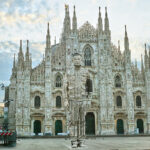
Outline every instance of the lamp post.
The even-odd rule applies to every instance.
[[[2,82],[0,85],[1,90],[4,90],[5,88],[4,84]]]
[[[11,101],[14,101],[11,99],[6,100],[5,98],[4,103],[5,103],[4,112],[5,116],[4,114],[4,129],[7,130],[8,130],[9,118],[8,119],[9,109],[9,105]]]
[[[12,99],[7,98],[6,100],[6,95],[4,101],[3,99],[4,105],[4,119],[3,128],[6,130],[8,130],[8,126],[9,122],[8,123],[8,118],[9,108],[8,110],[10,102],[14,100]],[[3,90],[5,90],[5,86],[2,82],[0,85],[0,89]]]

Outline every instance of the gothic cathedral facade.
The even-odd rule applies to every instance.
[[[129,41],[126,26],[125,26],[124,49],[123,51],[120,50],[120,46],[113,45],[111,41],[111,32],[109,26],[109,21],[107,12],[107,8],[105,8],[105,16],[104,23],[102,20],[100,7],[99,12],[98,23],[96,28],[87,21],[79,28],[77,28],[77,19],[75,10],[75,6],[72,21],[72,27],[69,12],[69,6],[65,5],[65,16],[63,25],[63,29],[59,43],[51,44],[49,24],[47,29],[45,55],[41,63],[33,69],[32,66],[32,61],[29,50],[29,42],[28,40],[25,55],[23,54],[22,45],[22,41],[20,41],[20,49],[19,49],[17,61],[14,59],[9,88],[9,98],[14,100],[10,102],[9,109],[9,127],[16,130],[19,135],[27,136],[40,133],[50,133],[55,136],[59,133],[70,133],[71,135],[75,135],[77,118],[82,117],[81,122],[83,122],[81,129],[80,134],[103,135],[128,134],[134,134],[137,127],[140,133],[150,133],[150,52],[148,53],[145,44],[145,53],[144,58],[141,56],[141,69],[137,68],[137,63],[133,64],[131,61],[131,51],[129,45]]]

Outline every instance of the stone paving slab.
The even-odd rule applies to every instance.
[[[105,138],[87,139],[85,141],[85,146],[81,148],[71,148],[70,143],[71,143],[69,139],[66,140],[66,139],[43,139],[44,138],[38,139],[21,139],[17,140],[17,146],[15,147],[5,147],[1,145],[0,146],[0,150],[23,150],[150,150],[150,137],[107,137]]]

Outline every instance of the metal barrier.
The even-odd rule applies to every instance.
[[[2,132],[0,132],[0,139],[4,145],[5,146],[9,146],[13,147],[16,146],[16,132],[10,132],[6,131],[8,132],[4,131]]]

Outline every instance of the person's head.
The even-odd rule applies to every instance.
[[[79,53],[75,53],[73,56],[73,58],[74,66],[79,67],[81,66],[81,55]]]

